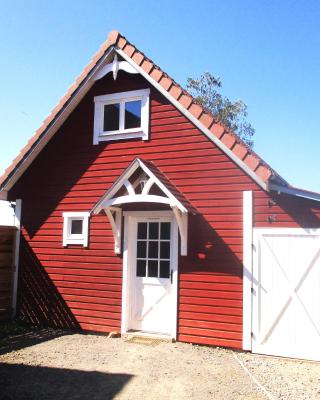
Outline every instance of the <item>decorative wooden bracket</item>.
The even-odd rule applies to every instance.
[[[126,61],[118,61],[118,58],[116,53],[115,55],[112,63],[107,64],[98,71],[95,77],[95,80],[99,80],[110,72],[114,73],[113,74],[113,79],[115,80],[117,79],[118,71],[121,70],[131,74],[138,74],[138,71],[130,64]]]
[[[184,213],[180,211],[178,207],[174,206],[173,205],[172,209],[178,225],[179,229],[180,236],[181,242],[181,247],[180,251],[182,257],[187,255],[187,251],[188,231],[188,213]]]
[[[116,254],[120,254],[121,252],[121,240],[122,218],[122,211],[120,208],[114,207],[107,207],[109,208],[104,208],[104,210],[108,218],[111,225],[112,230],[114,238],[114,245],[115,245],[114,249]]]

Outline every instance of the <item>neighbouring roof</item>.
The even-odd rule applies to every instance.
[[[131,43],[117,31],[112,31],[97,53],[93,57],[91,61],[84,69],[59,102],[32,137],[0,178],[0,190],[9,190],[10,188],[26,169],[63,122],[57,123],[58,119],[74,109],[77,104],[75,100],[73,108],[69,106],[72,101],[81,95],[81,91],[95,73],[103,65],[113,49],[130,61],[143,75],[148,77],[149,81],[177,105],[184,110],[186,115],[202,129],[217,144],[241,166],[251,176],[267,190],[269,182],[274,182],[281,186],[288,186],[287,182],[282,178],[235,134],[222,125],[218,123],[214,116],[197,103],[195,99]]]

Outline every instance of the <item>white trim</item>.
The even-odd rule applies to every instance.
[[[115,81],[117,78],[118,71],[121,70],[131,74],[138,74],[138,71],[130,64],[126,61],[122,61],[118,62],[117,55],[115,55],[115,57],[112,63],[107,64],[99,71],[97,73],[94,79],[98,80],[102,78],[108,74],[108,73],[113,72],[113,77]]]
[[[125,180],[124,183],[124,185],[126,188],[129,196],[135,195],[135,191],[131,183],[129,182],[131,181]]]
[[[172,209],[179,228],[180,237],[181,241],[181,247],[180,252],[181,256],[185,256],[187,255],[188,233],[188,215],[187,213],[183,213],[175,206],[173,206]]]
[[[104,209],[104,210],[108,218],[111,225],[112,230],[114,238],[114,250],[116,254],[120,254],[121,252],[121,242],[122,220],[122,211],[120,208],[114,209],[111,207],[107,208]],[[112,211],[114,211],[115,217],[112,213]]]
[[[306,236],[314,235],[315,236],[319,236],[320,234],[320,228],[289,228],[283,227],[276,228],[272,227],[268,228],[262,227],[256,227],[258,228],[254,228],[254,235],[270,235],[272,236],[276,234],[278,236],[285,236],[293,234],[293,235]]]
[[[257,175],[240,159],[225,145],[208,129],[196,118],[187,110],[175,99],[171,96],[167,90],[166,90],[147,73],[139,66],[125,53],[121,49],[117,48],[115,51],[122,57],[137,69],[138,72],[149,82],[182,113],[198,128],[229,157],[248,175],[259,185],[262,189],[267,190],[267,184]]]
[[[64,212],[63,215],[63,246],[65,247],[69,244],[73,244],[82,245],[86,248],[88,245],[89,222],[88,222],[90,214],[89,212]],[[74,220],[82,220],[82,234],[71,234],[71,225]]]
[[[16,315],[17,307],[17,295],[18,285],[19,263],[19,253],[20,247],[21,225],[21,219],[22,203],[22,199],[17,199],[15,206],[15,225],[17,229],[15,235],[14,245],[13,272],[12,298],[12,315],[13,319]]]
[[[142,193],[140,194],[144,195],[148,195],[151,188],[155,182],[154,181],[152,177],[150,177],[143,188]]]
[[[252,346],[252,339],[251,335],[252,331],[252,275],[253,271],[252,258],[253,224],[253,191],[244,191],[243,194],[243,350],[251,350]]]
[[[135,246],[134,240],[129,240],[134,237],[133,226],[133,221],[142,218],[169,218],[172,220],[173,228],[172,247],[173,253],[172,255],[173,265],[172,288],[174,301],[173,310],[174,313],[173,318],[173,323],[171,335],[175,341],[177,337],[177,319],[178,297],[178,227],[172,211],[123,211],[124,221],[124,230],[123,253],[123,270],[122,293],[121,334],[125,334],[128,330],[128,323],[130,310],[129,301],[129,294],[131,278],[130,263],[128,257],[131,252],[129,246]]]
[[[279,193],[284,193],[295,196],[305,198],[310,200],[319,201],[320,201],[320,193],[316,193],[309,191],[301,189],[276,185],[278,184],[269,183],[268,187],[269,191],[275,191]]]
[[[101,208],[105,209],[105,208],[113,205],[117,205],[133,203],[139,203],[143,202],[150,203],[158,203],[172,205],[171,200],[165,197],[154,195],[146,195],[136,194],[134,195],[130,195],[122,196],[108,200],[106,200],[101,204]]]
[[[9,201],[5,200],[0,200],[0,226],[15,226],[15,204]]]
[[[153,179],[155,184],[164,192],[171,201],[171,205],[174,206],[178,207],[181,212],[186,213],[189,211],[183,206],[181,202],[177,200],[177,199],[170,191],[153,173],[140,159],[137,159],[138,162],[140,166],[147,175]]]
[[[149,106],[150,88],[139,90],[115,93],[105,95],[95,96],[94,101],[95,105],[94,110],[94,133],[93,144],[95,145],[102,141],[106,141],[141,137],[144,141],[148,139],[149,131]],[[125,103],[136,100],[141,101],[141,126],[137,128],[125,129]],[[116,103],[120,105],[119,124],[119,129],[114,131],[104,131],[103,124],[104,126],[104,106],[110,104],[114,104]]]

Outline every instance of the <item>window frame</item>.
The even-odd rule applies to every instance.
[[[70,244],[82,245],[82,246],[87,248],[88,244],[89,218],[90,214],[89,212],[64,212],[63,215],[63,246],[65,247]],[[82,234],[72,234],[71,232],[72,220],[82,220]]]
[[[141,90],[122,92],[98,96],[94,96],[94,135],[93,144],[98,144],[102,141],[108,141],[135,138],[141,138],[144,140],[148,140],[149,130],[149,107],[150,89],[141,89]],[[127,102],[141,100],[141,127],[125,129],[125,103]],[[104,131],[104,106],[110,104],[120,104],[119,123],[119,129],[112,131]]]

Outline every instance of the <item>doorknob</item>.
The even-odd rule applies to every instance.
[[[171,285],[173,282],[173,271],[171,268],[170,275]]]

